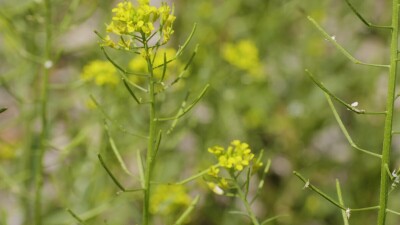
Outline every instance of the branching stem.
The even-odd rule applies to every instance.
[[[153,159],[155,148],[157,136],[156,104],[155,85],[154,75],[153,70],[153,66],[150,53],[151,51],[147,43],[145,35],[143,33],[142,38],[144,44],[145,58],[147,63],[149,76],[148,79],[148,88],[149,92],[148,93],[150,110],[149,113],[149,126],[148,143],[146,155],[146,164],[144,178],[144,193],[143,216],[143,225],[149,225],[150,216],[149,209],[151,185],[151,179],[153,163]]]
[[[43,159],[46,147],[46,144],[48,136],[48,107],[47,103],[48,101],[49,81],[50,69],[52,65],[51,57],[52,27],[51,0],[44,0],[45,16],[45,44],[44,55],[46,60],[43,64],[43,71],[41,91],[41,131],[40,138],[39,147],[35,153],[35,162],[34,175],[35,179],[34,212],[34,225],[42,225],[42,201],[43,175]]]
[[[396,96],[395,90],[397,71],[397,63],[398,41],[398,34],[399,26],[398,22],[399,16],[399,0],[392,0],[392,30],[390,50],[390,62],[389,79],[387,91],[387,95],[386,110],[387,112],[385,120],[383,143],[382,151],[381,172],[379,204],[380,207],[378,215],[378,225],[385,225],[387,212],[388,192],[389,187],[388,186],[389,177],[386,171],[386,167],[390,162],[390,155],[392,140],[392,131],[393,119],[394,103]]]

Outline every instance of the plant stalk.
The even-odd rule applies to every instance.
[[[157,124],[156,115],[156,100],[154,86],[155,86],[153,68],[150,52],[150,50],[148,46],[147,41],[144,35],[142,35],[145,52],[146,56],[145,57],[147,62],[149,75],[148,81],[149,89],[149,103],[150,107],[149,118],[149,134],[148,145],[146,155],[146,164],[144,182],[145,187],[144,188],[144,193],[143,216],[143,225],[148,225],[150,220],[149,206],[150,200],[151,183],[151,179],[153,167],[153,158],[155,149]]]
[[[239,197],[242,201],[246,209],[247,213],[253,224],[254,225],[260,225],[260,224],[253,212],[249,203],[247,200],[247,196],[246,195],[241,188],[240,184],[239,184],[235,174],[231,171],[229,172],[231,177],[234,181],[234,184],[238,192],[237,193]]]
[[[52,33],[51,29],[52,24],[51,17],[52,17],[51,10],[51,0],[44,0],[45,14],[45,22],[46,20],[45,29],[45,50],[44,55],[46,60],[43,64],[43,72],[41,88],[41,108],[40,112],[41,122],[41,130],[39,146],[35,155],[35,169],[34,173],[35,179],[34,213],[34,225],[42,225],[42,199],[43,177],[43,159],[46,146],[46,140],[48,137],[48,111],[47,107],[49,86],[49,78],[50,70],[52,62],[50,61],[51,55],[51,45]]]
[[[395,88],[397,72],[398,39],[398,34],[399,26],[398,28],[399,10],[399,0],[392,0],[392,20],[391,24],[392,30],[391,38],[390,63],[389,78],[387,96],[386,109],[387,113],[385,119],[384,133],[382,153],[381,170],[380,190],[379,201],[378,225],[385,225],[386,219],[388,196],[388,184],[389,178],[386,169],[385,165],[389,165],[390,161],[390,155],[392,139],[392,132],[393,116],[395,96]]]

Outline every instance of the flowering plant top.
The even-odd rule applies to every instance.
[[[173,14],[173,9],[165,3],[162,3],[160,7],[150,6],[149,0],[137,0],[137,5],[133,5],[130,1],[125,0],[112,9],[113,14],[112,21],[107,26],[107,33],[119,36],[119,42],[115,42],[108,34],[103,40],[102,45],[114,48],[129,50],[136,47],[135,45],[135,41],[143,42],[147,41],[157,33],[159,33],[159,39],[157,43],[162,44],[167,43],[170,39],[171,34],[173,34],[173,24],[176,18]],[[157,28],[156,28],[155,24],[159,24]]]

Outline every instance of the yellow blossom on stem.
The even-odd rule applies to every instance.
[[[173,23],[176,17],[172,15],[173,11],[165,2],[158,8],[150,5],[149,0],[137,0],[137,4],[133,5],[130,1],[125,0],[124,2],[118,3],[116,7],[112,9],[113,14],[112,21],[107,25],[106,32],[119,36],[124,36],[133,40],[138,37],[143,39],[141,42],[148,41],[144,39],[151,36],[155,33],[159,32],[160,36],[160,43],[165,43],[170,39],[170,35],[174,32],[173,28]],[[102,45],[117,48],[119,47],[112,44],[107,37]],[[122,49],[129,50],[131,46],[122,46]],[[154,24],[159,24],[160,28],[157,30]]]
[[[217,166],[211,166],[209,171],[208,174],[214,177],[218,177],[220,170]]]
[[[218,146],[213,147],[208,149],[209,152],[213,154],[218,158],[218,162],[221,167],[224,167],[230,169],[232,168],[237,171],[241,171],[247,166],[248,166],[253,159],[254,155],[251,151],[248,144],[247,143],[243,143],[238,140],[233,140],[235,141],[232,141],[230,146],[226,149],[222,147]]]

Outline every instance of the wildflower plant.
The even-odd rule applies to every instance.
[[[227,148],[220,146],[216,146],[208,148],[208,152],[214,155],[218,162],[207,169],[207,173],[204,178],[206,181],[208,186],[215,194],[239,198],[245,207],[245,212],[239,211],[231,211],[231,213],[236,214],[243,215],[249,218],[254,225],[265,224],[279,217],[270,218],[260,222],[253,211],[251,206],[257,198],[259,193],[262,189],[265,181],[261,179],[256,190],[251,199],[249,198],[250,192],[250,179],[263,167],[262,178],[266,175],[269,169],[270,163],[271,163],[269,159],[264,167],[262,160],[263,151],[257,156],[252,152],[248,144],[235,139]]]
[[[102,166],[122,193],[127,192],[141,192],[143,197],[141,225],[146,225],[150,224],[152,214],[160,214],[171,212],[176,205],[187,207],[173,224],[182,224],[191,212],[198,201],[198,197],[192,199],[185,193],[185,189],[174,185],[170,187],[161,184],[154,187],[153,172],[158,153],[161,148],[164,135],[172,131],[178,120],[191,110],[195,105],[205,94],[209,87],[208,83],[191,103],[186,103],[190,99],[186,98],[177,111],[175,115],[163,117],[160,110],[166,98],[160,98],[160,94],[167,91],[183,78],[197,50],[195,50],[181,71],[173,78],[172,74],[167,75],[168,67],[176,62],[186,48],[194,33],[196,26],[194,26],[192,31],[185,43],[176,51],[168,50],[164,51],[160,48],[167,44],[174,32],[173,25],[175,18],[172,7],[163,2],[159,8],[150,5],[148,0],[138,0],[135,5],[129,1],[122,1],[112,10],[113,14],[112,21],[105,26],[108,34],[104,37],[97,32],[96,33],[101,39],[100,46],[109,63],[119,74],[119,79],[127,93],[138,106],[147,106],[148,129],[145,136],[136,131],[135,136],[140,137],[147,141],[147,148],[145,152],[145,161],[142,160],[143,152],[137,151],[137,163],[141,186],[133,189],[127,189],[113,174],[106,160],[99,153],[98,157]],[[87,79],[94,79],[97,84],[107,83],[118,84],[117,80],[114,80],[114,70],[103,64],[103,62],[96,61],[92,63],[102,66],[93,66],[89,65],[84,69],[83,77]],[[110,145],[121,167],[127,175],[132,175],[120,154],[114,140],[109,131],[108,121],[122,130],[127,130],[123,126],[116,124],[114,119],[107,115],[107,111],[95,97],[91,96],[92,100],[107,120],[104,127],[109,138]],[[106,48],[124,52],[132,55],[133,60],[127,69],[111,58]],[[162,131],[163,123],[172,122],[167,132]],[[162,192],[168,189],[177,193],[174,197]],[[73,210],[68,211],[80,221],[79,216]],[[106,72],[110,75],[105,78]]]
[[[315,21],[312,17],[308,16],[308,19],[315,28],[339,51],[353,63],[370,67],[375,67],[388,70],[389,75],[387,89],[386,106],[384,110],[380,111],[371,111],[360,109],[357,102],[349,103],[342,99],[332,92],[308,70],[305,71],[312,81],[317,86],[323,91],[336,120],[342,132],[351,146],[356,150],[380,161],[380,181],[379,204],[376,205],[358,208],[350,207],[345,204],[343,199],[339,180],[336,180],[336,186],[338,198],[337,200],[327,194],[312,184],[312,182],[304,177],[298,172],[294,170],[294,174],[305,183],[304,189],[309,189],[315,192],[340,209],[342,213],[344,224],[350,224],[349,220],[352,214],[361,211],[377,210],[378,214],[377,225],[386,225],[388,214],[400,215],[400,213],[388,208],[389,195],[397,186],[399,182],[399,171],[393,168],[391,164],[391,156],[393,135],[400,132],[393,130],[394,112],[394,103],[399,95],[396,90],[397,64],[399,60],[398,40],[399,26],[399,0],[392,0],[392,7],[391,24],[387,26],[385,25],[376,25],[366,20],[356,8],[349,0],[345,0],[351,11],[367,26],[372,29],[382,29],[391,32],[390,45],[390,62],[387,64],[374,64],[361,61],[353,57],[336,39],[336,37],[331,35]],[[352,112],[361,115],[372,115],[384,117],[384,126],[382,148],[380,153],[359,147],[359,145],[354,142],[334,105],[334,101],[340,104]]]

